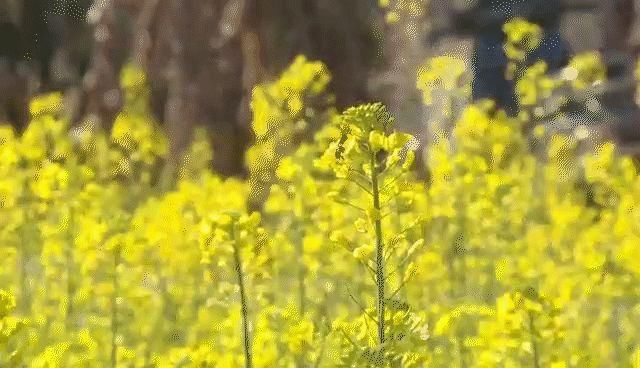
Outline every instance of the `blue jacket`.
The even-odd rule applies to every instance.
[[[559,24],[562,8],[560,0],[478,0],[475,6],[460,15],[457,25],[459,31],[473,35],[476,41],[476,52],[474,56],[474,64],[479,68],[504,66],[508,63],[503,51],[504,35],[502,28],[503,24],[516,17],[522,17],[543,27],[545,34],[541,47],[531,57],[535,59],[543,59],[549,62],[551,67],[561,64],[566,59],[567,48],[560,36],[559,29]]]

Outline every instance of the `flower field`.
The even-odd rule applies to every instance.
[[[198,131],[175,176],[162,174],[169,147],[164,132],[149,116],[144,75],[131,66],[121,76],[127,103],[109,132],[86,125],[71,128],[63,114],[62,96],[53,93],[31,101],[31,122],[22,134],[0,126],[0,315],[0,366],[5,367],[479,367],[640,367],[640,177],[632,158],[619,156],[613,143],[600,144],[593,152],[580,153],[574,136],[546,132],[542,125],[528,130],[539,102],[554,97],[552,90],[584,88],[602,75],[593,56],[575,58],[576,80],[568,85],[545,74],[543,64],[525,70],[514,64],[523,112],[512,117],[485,101],[450,113],[456,127],[428,147],[421,158],[415,138],[396,129],[397,123],[381,103],[363,104],[338,113],[326,89],[331,76],[324,65],[299,57],[277,81],[256,88],[253,99],[255,143],[247,153],[248,179],[223,178],[208,169],[215,148],[208,145],[207,132]],[[435,61],[417,79],[428,97],[434,87],[464,92]],[[514,34],[511,49],[515,61],[531,41]],[[428,175],[417,175],[416,166],[426,164]]]

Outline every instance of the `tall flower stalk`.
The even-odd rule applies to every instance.
[[[259,227],[260,221],[260,215],[255,212],[250,215],[231,213],[213,214],[202,222],[203,235],[202,250],[202,263],[211,265],[211,259],[215,256],[219,260],[228,259],[229,261],[219,262],[218,265],[233,264],[233,274],[238,286],[241,318],[241,334],[245,368],[253,368],[253,356],[249,309],[250,304],[247,281],[251,277],[256,275],[247,270],[255,263],[260,264],[265,258],[262,248],[265,238],[263,229]]]
[[[382,229],[382,224],[380,216],[376,216],[374,220],[376,252],[376,265],[377,315],[378,339],[381,345],[385,343],[384,309],[385,311],[385,281],[384,248]],[[378,168],[376,164],[376,156],[374,152],[371,153],[371,180],[372,196],[374,212],[379,214],[381,209],[380,206],[380,196],[378,182]]]
[[[235,226],[231,226],[231,241],[233,248],[233,255],[240,297],[242,324],[243,345],[245,360],[245,367],[250,368],[253,366],[252,361],[251,337],[249,330],[247,297],[245,287],[245,277],[243,269],[242,259],[240,254],[238,242],[236,240],[236,231]]]
[[[401,190],[398,184],[413,162],[414,153],[407,145],[414,138],[407,134],[392,132],[393,119],[384,106],[380,102],[351,108],[344,112],[340,126],[341,134],[339,140],[333,142],[317,164],[321,167],[328,166],[332,168],[337,178],[345,179],[349,183],[354,185],[366,194],[366,203],[352,203],[350,199],[338,198],[339,202],[349,205],[362,211],[367,217],[374,234],[374,249],[370,249],[370,244],[356,248],[352,253],[372,271],[376,289],[376,319],[378,344],[382,350],[386,342],[385,309],[387,301],[386,292],[388,277],[385,271],[385,263],[393,249],[386,249],[383,234],[383,213],[386,209],[384,204]],[[369,256],[374,253],[373,267],[369,266]]]
[[[118,304],[118,300],[120,292],[120,287],[118,275],[118,270],[121,260],[120,247],[116,246],[113,250],[113,268],[112,281],[113,289],[111,301],[111,350],[110,354],[111,360],[111,367],[114,368],[117,366],[117,353],[118,349],[117,338],[119,331],[118,314],[119,316]]]

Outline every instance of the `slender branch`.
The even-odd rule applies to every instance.
[[[390,211],[387,212],[380,215],[380,219],[384,219],[391,215],[393,213]]]
[[[391,241],[390,240],[387,244],[392,243],[390,244],[394,244],[392,246],[388,246],[386,250],[385,251],[385,262],[389,261],[389,260],[394,253],[399,247],[402,240],[397,238],[392,240],[396,240],[395,242]]]
[[[383,196],[381,199],[381,206],[387,206],[393,199],[393,197],[388,195],[387,196]],[[382,194],[384,194],[383,192]]]
[[[537,340],[535,334],[536,334],[536,330],[534,322],[534,317],[532,313],[533,312],[529,312],[529,326],[533,357],[533,364],[534,368],[540,368],[539,352],[538,349]]]
[[[365,192],[370,195],[373,195],[371,191],[362,184],[360,183],[354,178],[355,179],[347,179],[348,181],[353,183],[357,185],[359,188]]]
[[[402,177],[404,173],[400,173],[385,184],[383,186],[380,191],[383,192],[385,192],[388,188],[389,186],[393,185],[396,181]]]
[[[376,280],[376,270],[370,265],[369,265],[368,261],[366,261],[362,260],[361,262],[365,267],[368,272],[368,273],[372,278],[372,280],[375,284]]]
[[[414,254],[412,253],[407,253],[407,255],[399,262],[398,263],[394,270],[390,272],[387,276],[387,278],[389,278],[394,275],[395,275],[396,272],[401,271],[406,263],[411,259]]]
[[[20,241],[19,252],[20,256],[18,260],[19,279],[20,287],[20,309],[26,314],[30,313],[31,305],[31,295],[28,283],[28,278],[27,265],[29,258],[27,235],[26,225],[21,225],[19,229],[20,233]]]
[[[306,307],[306,288],[305,284],[306,272],[306,267],[304,263],[304,246],[303,242],[304,236],[304,226],[299,226],[302,230],[296,233],[300,236],[296,240],[296,249],[298,261],[298,268],[297,273],[298,283],[298,287],[299,309],[301,318],[304,318]],[[306,353],[306,349],[303,345],[302,352],[298,354],[296,358],[296,367],[300,368],[304,366],[304,357]]]
[[[348,292],[348,293],[353,302],[360,308],[362,313],[363,313],[376,323],[377,323],[376,318],[366,311],[366,309],[353,295],[350,291],[349,289]],[[365,322],[366,324],[366,320],[365,318]]]
[[[253,368],[252,360],[251,343],[250,344],[251,339],[248,327],[248,309],[245,290],[244,275],[242,267],[242,262],[237,241],[235,237],[235,226],[232,226],[231,234],[231,238],[234,253],[235,269],[237,276],[237,280],[239,288],[241,306],[242,322],[243,341],[245,360],[245,368]]]
[[[383,345],[385,341],[385,283],[384,258],[383,239],[381,219],[377,217],[374,222],[376,239],[376,270],[377,302],[378,338],[380,345]],[[373,205],[375,210],[380,214],[380,202],[378,182],[378,169],[376,165],[375,153],[371,153],[371,178],[373,198]]]
[[[411,252],[407,251],[404,257],[398,263],[396,269],[389,274],[388,277],[389,277],[397,271],[404,267],[407,263],[410,260],[415,256],[417,252]]]
[[[350,173],[356,174],[358,177],[362,179],[365,183],[370,185],[372,180],[363,173],[351,167],[348,168],[348,169]]]
[[[120,263],[120,248],[113,249],[113,268],[112,281],[114,290],[112,294],[111,303],[112,308],[111,313],[111,367],[114,368],[117,366],[117,337],[119,328],[118,319],[118,298],[120,291],[118,275],[118,267]]]
[[[68,228],[66,234],[67,242],[64,251],[66,271],[66,296],[67,302],[66,319],[66,323],[69,324],[73,313],[73,297],[75,292],[75,288],[73,282],[72,277],[74,266],[73,251],[74,241],[73,230],[74,212],[71,207],[70,212]]]
[[[324,353],[326,346],[326,341],[328,334],[324,333],[323,336],[319,352],[315,362],[313,366],[314,368],[318,368],[320,366]]]
[[[394,297],[398,294],[398,292],[402,290],[405,285],[407,284],[410,279],[410,277],[408,277],[403,279],[397,289],[388,296],[387,299],[390,299]]]
[[[393,252],[394,251],[398,248],[399,244],[403,239],[402,240],[402,235],[403,235],[415,227],[415,224],[405,228],[399,232],[393,237],[387,240],[389,241],[386,242],[391,243],[396,242],[395,246],[391,248],[386,250],[385,260],[389,260]],[[405,257],[410,256],[412,255],[407,251],[407,255],[405,255]]]
[[[365,209],[362,208],[358,206],[343,199],[336,198],[335,201],[336,202],[342,204],[347,205],[356,209],[362,212],[366,212]]]
[[[299,226],[302,230],[298,233],[298,239],[296,239],[296,249],[298,261],[299,262],[297,275],[298,281],[299,303],[300,315],[304,316],[306,309],[306,287],[305,283],[306,275],[306,267],[303,261],[304,257],[304,246],[303,242],[304,236],[304,226]]]
[[[341,328],[340,330],[343,335],[354,347],[354,348],[358,349],[359,347],[348,335],[344,330],[344,329]]]
[[[459,336],[457,339],[459,354],[459,364],[460,368],[466,368],[467,366],[465,358],[465,352],[466,350],[464,346],[463,339]]]

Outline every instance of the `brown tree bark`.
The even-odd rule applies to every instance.
[[[93,23],[93,35],[94,49],[90,68],[83,79],[83,97],[80,102],[79,109],[80,113],[76,115],[76,119],[87,117],[95,121],[104,128],[109,128],[122,106],[122,95],[119,85],[119,65],[116,65],[116,54],[127,46],[122,44],[124,40],[117,38],[118,33],[115,10],[118,3],[111,1],[95,2],[89,13],[89,21]]]
[[[156,118],[166,125],[171,144],[168,171],[172,172],[178,164],[196,125],[202,125],[210,129],[213,136],[214,168],[226,176],[244,173],[244,150],[250,144],[251,96],[254,85],[277,75],[300,53],[325,62],[334,75],[333,86],[339,107],[343,107],[367,100],[369,95],[367,81],[371,67],[379,60],[370,22],[375,18],[369,0],[338,2],[331,0],[119,0],[101,1],[95,0],[89,15],[93,29],[91,64],[84,78],[81,97],[77,103],[78,109],[74,116],[75,122],[92,115],[104,128],[109,128],[122,105],[122,95],[119,85],[119,75],[125,56],[146,70],[151,91],[151,107]]]

